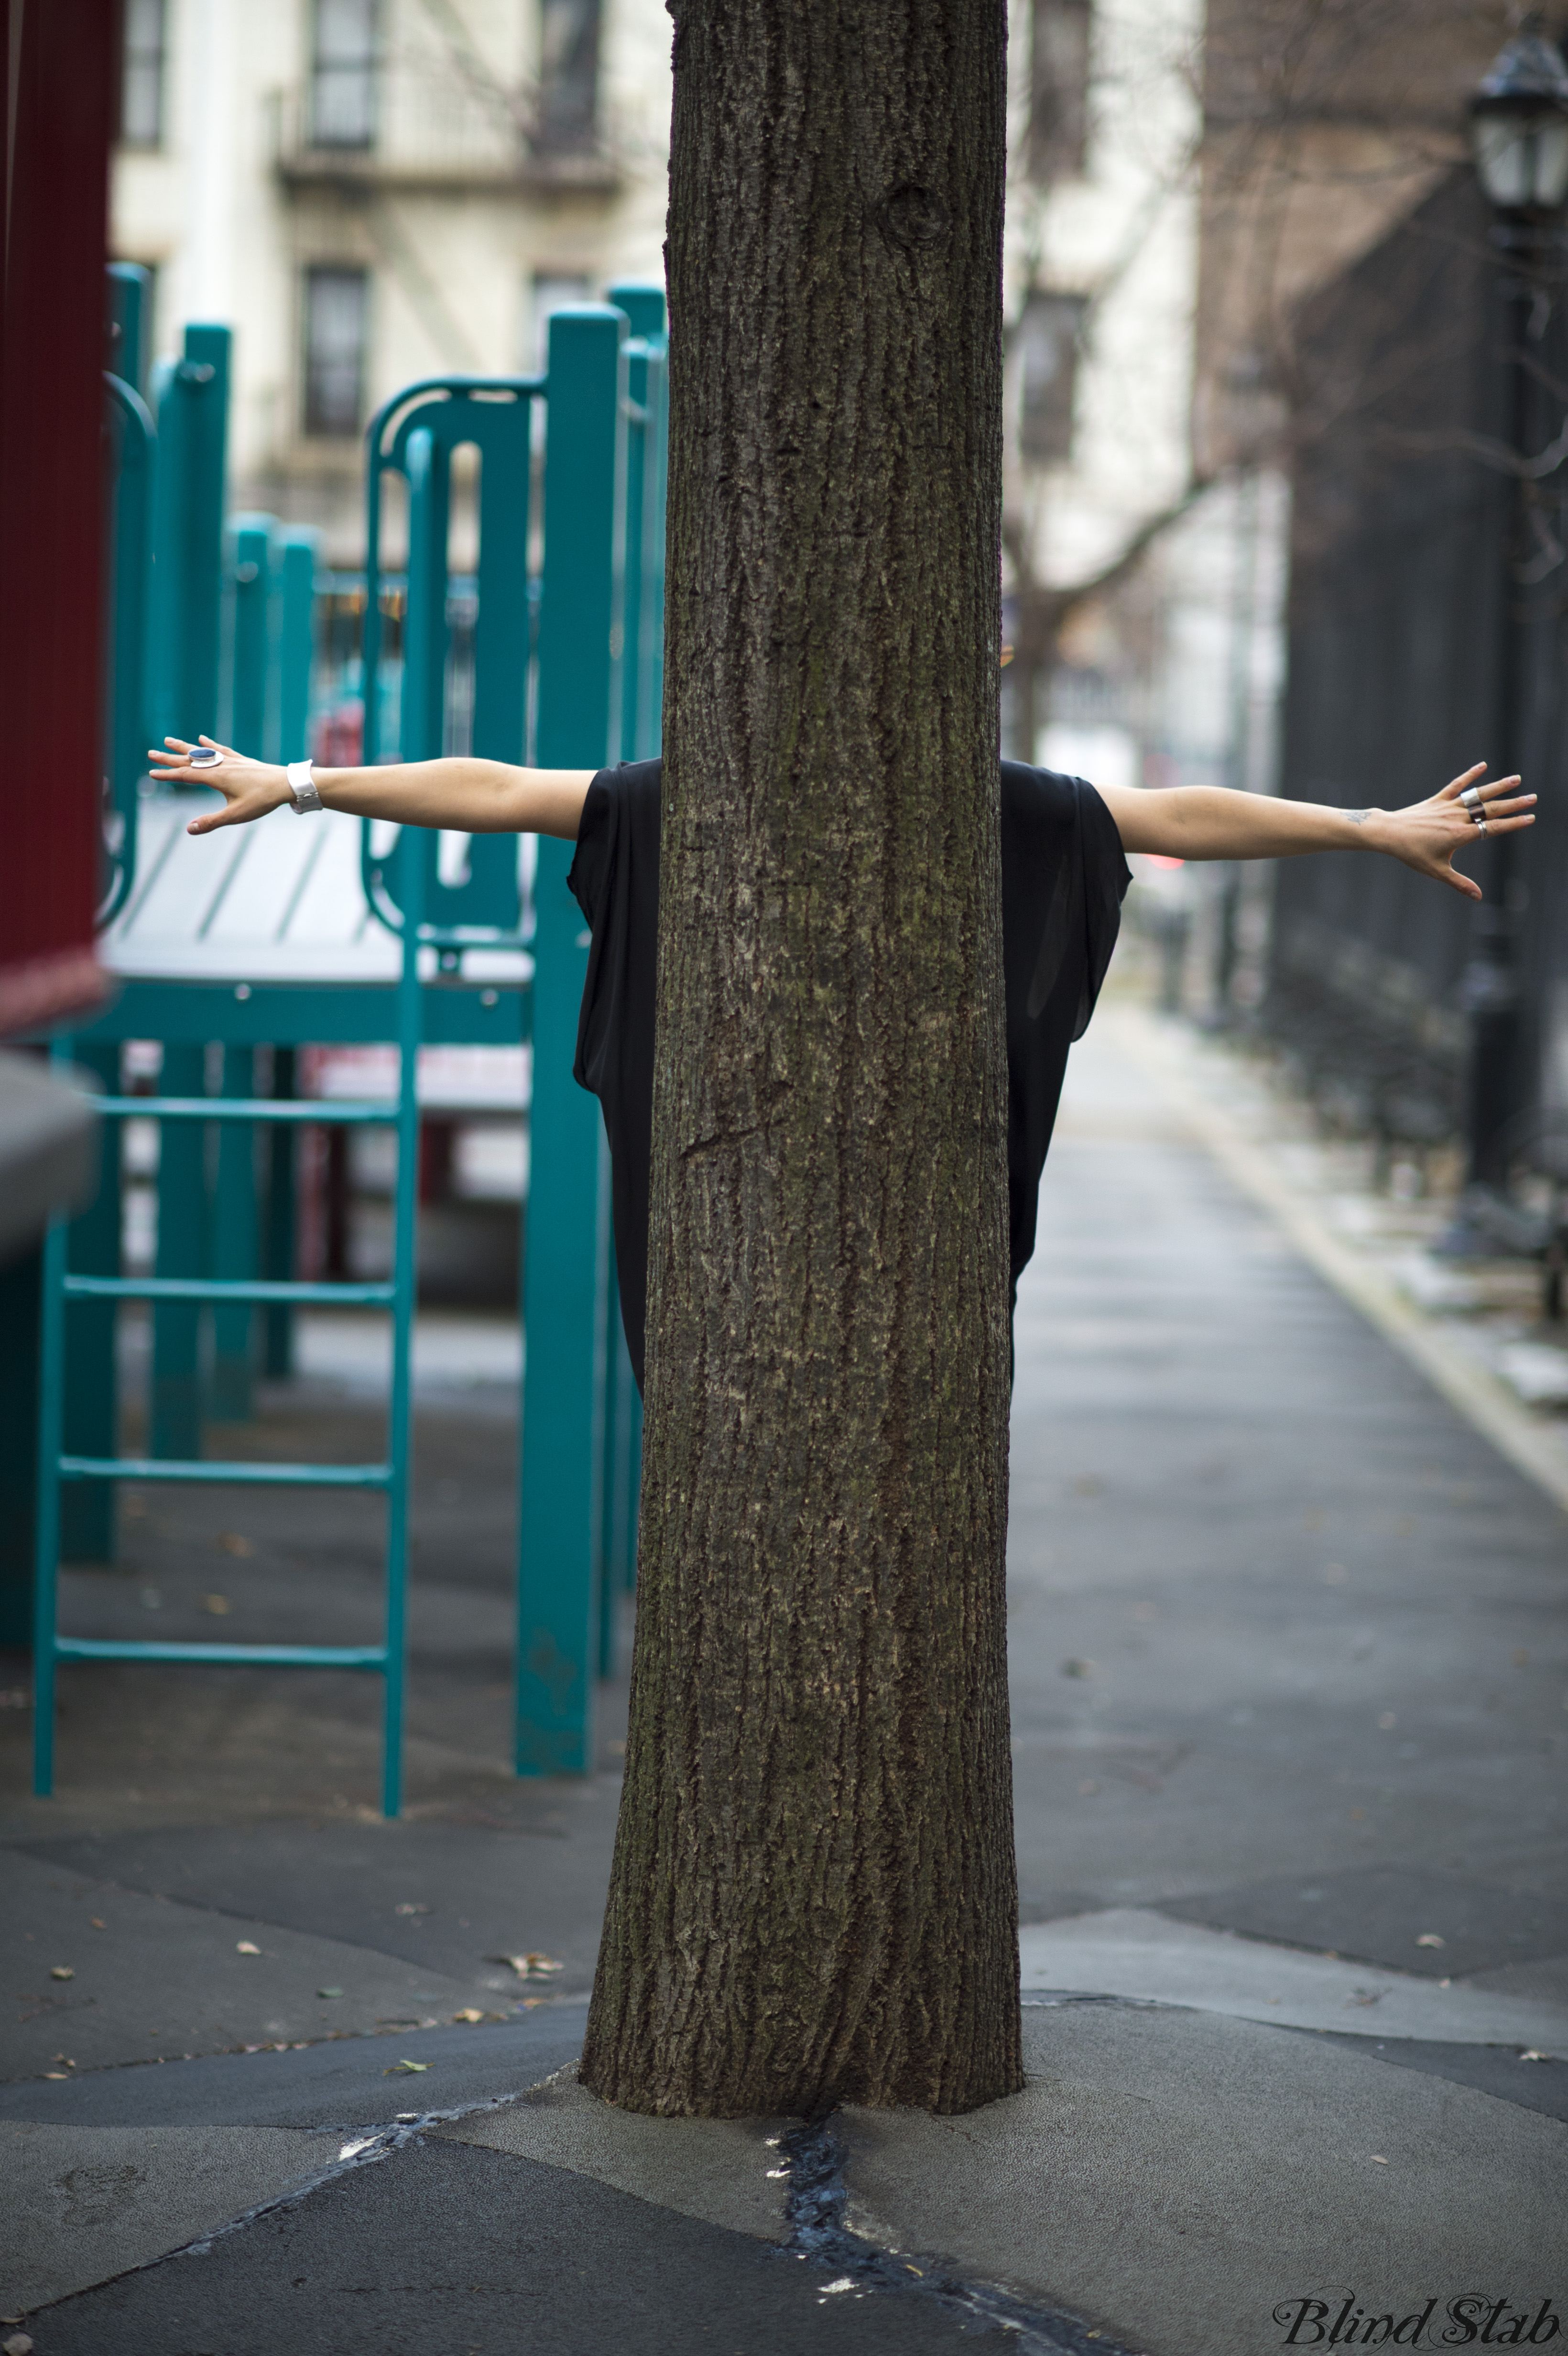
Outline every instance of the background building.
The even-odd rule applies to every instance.
[[[669,103],[669,20],[658,0],[126,0],[122,133],[113,172],[112,233],[116,254],[155,273],[154,354],[176,354],[187,320],[221,319],[236,333],[230,461],[234,502],[323,528],[328,563],[352,568],[363,556],[361,428],[378,403],[407,382],[444,372],[534,373],[551,309],[597,296],[613,278],[661,278]]]

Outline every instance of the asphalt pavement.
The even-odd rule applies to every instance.
[[[507,1508],[513,1441],[504,1385],[481,1407],[427,1398],[421,1413],[409,1815],[378,1821],[373,1714],[352,1680],[72,1667],[64,1676],[59,1798],[27,1799],[24,1710],[0,1713],[0,1936],[10,2008],[0,2089],[0,2204],[12,2218],[0,2302],[38,2351],[916,2351],[969,2343],[1183,2356],[1255,2356],[1284,2344],[1438,2343],[1568,2332],[1568,1898],[1563,1858],[1565,1515],[1318,1278],[1195,1138],[1112,1013],[1076,1052],[1018,1324],[1010,1562],[1013,1721],[1029,2092],[964,2121],[848,2113],[804,2136],[799,2122],[658,2123],[606,2112],[573,2083],[613,1826],[624,1687],[603,1693],[599,1774],[582,1785],[517,1785],[506,1772]],[[324,1534],[260,1494],[252,1503],[156,1498],[130,1520],[123,1569],[71,1575],[71,1610],[134,1624],[147,1590],[194,1624],[220,1579],[231,1627],[348,1623],[365,1568],[357,1525]],[[273,1400],[246,1443],[267,1451],[305,1415],[323,1447],[369,1410],[323,1387]],[[527,1976],[505,1958],[533,1953],[560,1968]]]

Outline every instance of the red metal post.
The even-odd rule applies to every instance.
[[[0,1037],[56,1022],[94,1003],[103,990],[92,947],[102,762],[101,710],[104,473],[101,455],[108,162],[117,100],[119,45],[116,0],[0,0],[0,240],[5,280],[0,316]]]

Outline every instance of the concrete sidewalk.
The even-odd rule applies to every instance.
[[[327,1682],[73,1681],[60,1802],[6,1804],[0,1944],[17,1997],[0,2100],[0,2203],[14,2217],[3,2299],[39,2351],[925,2351],[968,2344],[1246,2356],[1290,2344],[1371,2344],[1425,2313],[1417,2345],[1457,2344],[1492,2311],[1490,2345],[1568,2326],[1568,1901],[1563,1866],[1564,1513],[1305,1263],[1273,1214],[1218,1163],[1182,1110],[1198,1082],[1110,1022],[1077,1050],[1019,1321],[1011,1556],[1012,1669],[1029,2093],[963,2120],[848,2113],[811,2136],[792,2122],[658,2123],[606,2112],[572,2082],[613,1825],[613,1731],[592,1783],[537,1789],[509,1783],[484,1697],[504,1677],[499,1539],[463,1554],[464,1495],[491,1531],[508,1472],[505,1422],[427,1432],[431,1646],[416,1664],[411,1821],[385,1827],[368,1813],[368,1731]],[[299,1609],[298,1538],[257,1538]],[[531,1950],[562,1965],[532,1984],[493,1958]],[[440,1632],[446,1589],[470,1633],[457,1647]],[[159,1541],[202,1559],[194,1525]],[[221,1772],[191,1775],[210,1742]]]

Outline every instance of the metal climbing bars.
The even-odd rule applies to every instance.
[[[38,1293],[32,1621],[37,1665],[36,1789],[52,1788],[55,1673],[59,1661],[182,1662],[363,1670],[384,1678],[383,1806],[400,1804],[421,1044],[522,1046],[530,1050],[529,1172],[520,1277],[526,1344],[519,1507],[516,1765],[519,1774],[591,1772],[594,1679],[613,1667],[615,1600],[634,1576],[641,1420],[615,1302],[603,1137],[596,1108],[570,1077],[588,940],[565,884],[570,845],[476,836],[454,881],[428,830],[384,830],[337,816],[190,842],[179,797],[144,795],[141,748],[155,734],[208,733],[289,759],[306,744],[317,558],[311,535],[222,511],[229,349],[226,329],[196,325],[141,399],[142,273],[112,273],[117,347],[109,389],[116,466],[106,769],[111,787],[102,918],[119,996],[50,1054],[96,1074],[109,1149],[99,1202],[48,1235]],[[663,625],[665,355],[662,292],[616,286],[606,303],[556,314],[542,379],[432,380],[389,402],[368,428],[363,691],[366,760],[453,751],[589,768],[657,753]],[[133,1642],[59,1633],[59,1561],[112,1557],[113,1483],[123,1481],[362,1488],[387,1503],[382,1639],[354,1646]],[[204,1421],[250,1416],[253,1371],[289,1372],[294,1312],[323,1304],[384,1311],[393,1335],[386,1450],[373,1464],[269,1463],[204,1455]],[[390,1275],[384,1283],[304,1282],[294,1278],[294,1141],[307,1125],[346,1133],[374,1123],[398,1137]],[[296,1053],[304,1046],[382,1042],[398,1047],[397,1098],[351,1104],[296,1097]],[[131,1119],[157,1125],[157,1257],[150,1275],[122,1274],[118,1129]],[[154,1327],[147,1431],[139,1455],[118,1454],[114,1319],[125,1301],[146,1302]],[[455,456],[477,478],[477,568],[460,579],[450,560]],[[123,1093],[120,1055],[126,1040],[163,1043],[158,1094]],[[384,567],[386,491],[396,477],[407,504],[406,569],[394,584]],[[389,649],[382,617],[400,594],[401,646]],[[272,1095],[258,1096],[257,1049],[271,1049]],[[461,603],[473,619],[461,649],[452,616]]]

